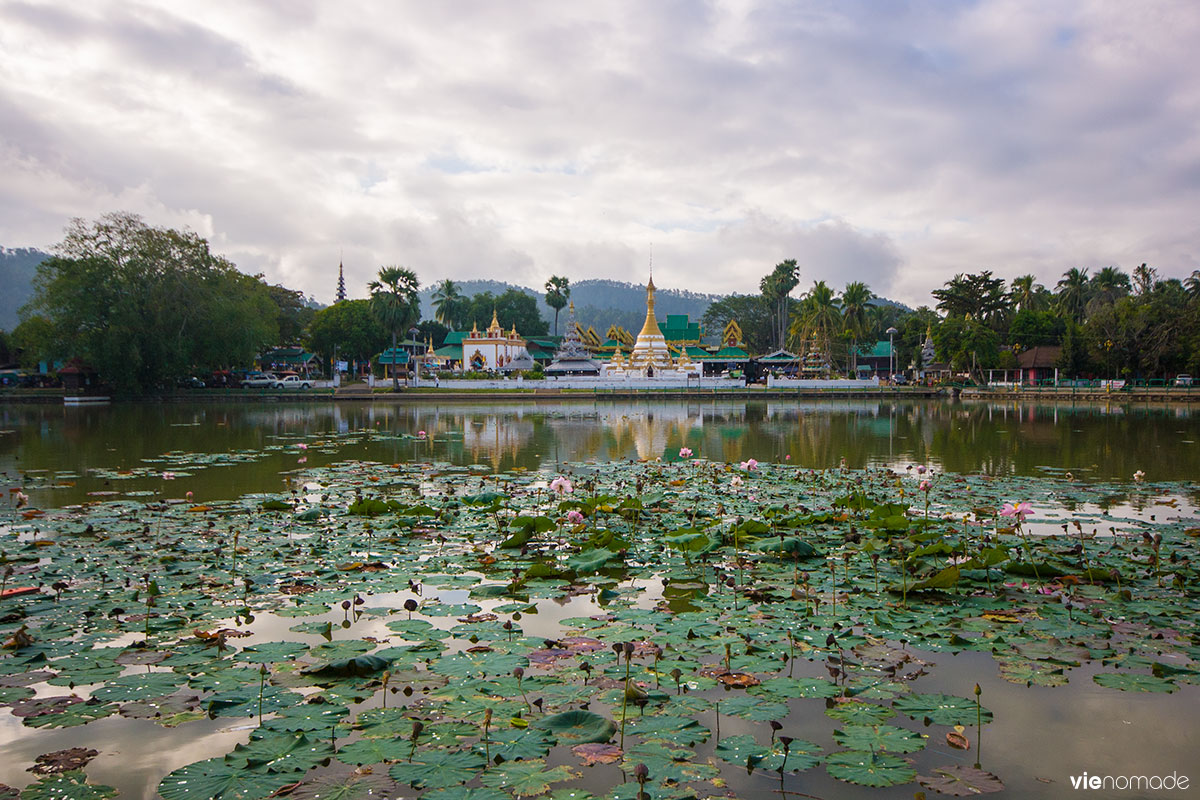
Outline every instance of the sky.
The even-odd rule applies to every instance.
[[[1200,266],[1200,5],[1192,0],[901,2],[751,0],[705,3],[674,0],[326,2],[316,0],[92,1],[83,3],[0,0],[0,246],[50,248],[70,219],[128,210],[155,225],[195,230],[241,268],[331,303],[340,259],[351,296],[362,296],[380,265],[406,265],[427,285],[447,279],[491,278],[539,288],[551,275],[644,282],[651,261],[659,288],[751,293],[777,262],[794,257],[801,267],[797,297],[819,279],[837,288],[859,279],[880,295],[917,307],[955,273],[988,269],[1008,279],[1031,272],[1050,288],[1068,268],[1150,265],[1166,277],[1185,277]]]

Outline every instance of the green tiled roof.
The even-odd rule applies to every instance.
[[[865,346],[859,346],[860,357],[875,358],[888,358],[891,354],[891,349],[889,341],[884,340],[876,342],[870,350],[865,349]]]
[[[389,348],[375,358],[376,363],[380,364],[395,365],[406,365],[409,361],[409,352],[398,348],[396,349]]]

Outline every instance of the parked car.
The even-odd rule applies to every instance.
[[[192,376],[191,377],[181,378],[177,380],[177,386],[180,388],[201,389],[206,388],[206,384],[204,380],[198,377]]]
[[[257,372],[259,373],[249,373],[242,379],[240,384],[242,388],[272,388],[279,381],[278,377],[271,373]]]
[[[892,381],[894,385],[907,385],[909,382],[908,377],[904,374],[898,373],[892,376]]]
[[[1193,384],[1193,377],[1188,374],[1179,374],[1174,380],[1174,385],[1181,387],[1191,387]]]
[[[274,382],[273,388],[278,389],[301,389],[306,390],[312,388],[312,383],[304,379],[297,375],[289,375]]]

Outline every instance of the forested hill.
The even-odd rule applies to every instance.
[[[12,249],[0,247],[0,286],[4,287],[0,294],[0,330],[12,331],[19,322],[17,310],[28,301],[32,293],[32,284],[37,265],[51,255],[35,249],[24,248]]]
[[[585,327],[592,326],[602,337],[610,325],[619,325],[636,334],[645,319],[646,286],[610,280],[597,279],[572,282],[570,286],[570,300],[575,303],[577,320]],[[694,321],[702,317],[709,304],[721,296],[717,295],[661,288],[656,291],[656,316],[661,320],[668,314],[688,314]],[[553,321],[554,311],[544,303],[544,291],[491,280],[474,281],[455,281],[461,294],[468,297],[483,292],[491,292],[498,295],[509,289],[518,289],[537,298],[542,318]],[[433,318],[432,295],[436,286],[430,286],[421,291],[422,317]],[[560,315],[560,329],[567,312],[565,308]],[[480,320],[481,325],[488,321]]]

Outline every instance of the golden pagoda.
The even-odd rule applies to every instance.
[[[662,372],[673,370],[674,366],[667,344],[656,319],[654,309],[654,296],[655,288],[651,274],[646,288],[647,294],[647,310],[645,322],[637,338],[629,358],[629,371],[641,372],[650,377]]]

